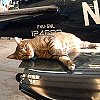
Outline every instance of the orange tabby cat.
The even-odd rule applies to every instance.
[[[71,55],[75,57],[80,51],[81,48],[87,47],[91,46],[89,47],[94,47],[97,45],[93,44],[89,43],[91,42],[85,42],[80,40],[79,38],[72,34],[71,33],[57,32],[58,33],[53,33],[50,35],[48,35],[38,36],[32,39],[24,40],[20,40],[19,38],[15,38],[15,39],[17,43],[16,52],[15,50],[14,54],[8,56],[8,58],[13,59],[21,60],[33,58],[35,53],[38,58],[56,59],[60,61],[66,66],[67,66],[69,70],[73,70],[75,69],[75,65],[69,56],[71,56]]]

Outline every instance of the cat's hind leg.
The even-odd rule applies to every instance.
[[[68,67],[69,70],[73,71],[75,68],[75,64],[74,64],[72,60],[71,62],[71,59],[67,56],[61,56],[59,57],[59,61],[60,61],[67,67]]]

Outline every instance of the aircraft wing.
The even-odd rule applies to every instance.
[[[52,5],[48,6],[44,6],[38,7],[28,8],[13,10],[6,11],[4,12],[0,12],[0,23],[1,21],[14,20],[14,19],[17,20],[15,19],[25,18],[31,16],[35,16],[39,14],[45,14],[49,12],[50,14],[50,12],[53,13],[57,12],[58,11],[58,7],[54,6],[55,5]]]

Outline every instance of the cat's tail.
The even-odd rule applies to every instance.
[[[93,43],[86,41],[82,41],[81,43],[81,47],[80,52],[88,52],[86,53],[95,52],[100,52],[100,43]]]

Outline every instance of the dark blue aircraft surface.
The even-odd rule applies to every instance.
[[[100,43],[100,15],[99,11],[100,7],[100,0],[20,0],[19,5],[19,9],[11,10],[5,12],[1,12],[0,15],[0,37],[15,37],[28,38],[32,38],[36,36],[37,35],[44,35],[48,33],[63,31],[64,32],[69,32],[76,35],[77,36],[83,40],[86,40],[92,42],[96,42]],[[78,56],[74,61],[76,65],[76,69],[72,72],[70,72],[59,62],[52,60],[40,59],[32,60],[28,60],[22,61],[22,62],[19,67],[24,68],[26,68],[25,69],[23,73],[19,73],[16,75],[16,79],[19,83],[19,89],[23,92],[36,99],[37,100],[99,100],[100,98],[100,53],[95,53],[85,54],[83,53]]]
[[[76,35],[82,39],[82,40],[86,40],[94,42],[100,42],[100,15],[99,11],[100,5],[100,1],[98,0],[30,0],[24,1],[26,0],[21,0],[19,3],[19,8],[21,9],[13,10],[8,10],[10,11],[0,13],[0,36],[3,37],[14,37],[31,38],[37,35],[38,34],[45,34],[48,32],[50,33],[59,31],[70,32]]]
[[[76,67],[74,71],[72,72],[68,71],[68,69],[61,63],[57,61],[44,59],[28,60],[22,61],[19,67],[20,68],[24,68],[24,72],[23,73],[19,73],[16,75],[16,79],[19,83],[19,89],[26,94],[37,100],[99,100],[100,98],[100,53],[96,53],[95,56],[93,53],[87,54],[83,53],[76,57],[76,59],[74,61],[76,65]]]

